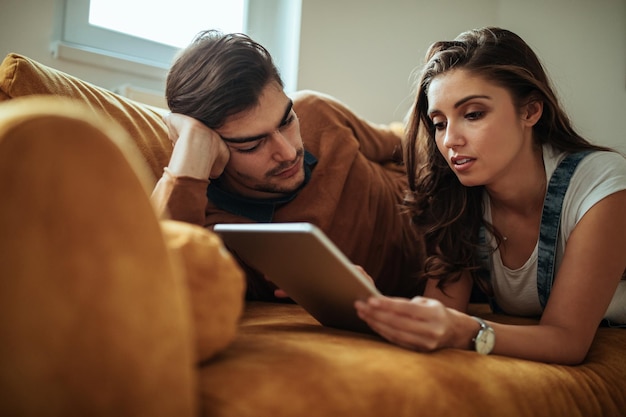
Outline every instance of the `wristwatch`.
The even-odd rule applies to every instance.
[[[495,344],[495,332],[492,327],[488,325],[485,321],[480,318],[472,316],[472,318],[480,324],[480,328],[475,338],[472,339],[476,352],[486,355],[492,352]]]

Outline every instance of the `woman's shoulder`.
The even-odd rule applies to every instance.
[[[626,157],[617,151],[610,151],[599,150],[592,151],[581,160],[574,174],[576,176],[586,175],[599,176],[607,176],[602,174],[609,172],[613,175],[626,175]],[[559,150],[548,145],[544,145],[544,162],[548,177],[550,177],[559,164],[568,156],[568,153]]]
[[[597,151],[586,156],[579,164],[572,176],[565,198],[563,211],[564,223],[574,225],[583,217],[585,213],[599,201],[612,194],[626,189],[626,158],[617,152]]]
[[[590,175],[597,177],[605,177],[626,178],[626,159],[621,153],[610,151],[594,151],[588,155],[580,162],[579,167],[581,172],[578,174]]]
[[[626,158],[618,152],[606,151],[594,151],[581,160],[572,177],[572,184],[576,184],[584,189],[595,190],[604,190],[604,196],[614,192],[626,189]]]

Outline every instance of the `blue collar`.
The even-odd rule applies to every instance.
[[[317,160],[312,154],[305,150],[304,155],[304,160],[305,178],[303,184],[294,192],[286,196],[273,199],[256,199],[248,198],[229,192],[222,187],[219,179],[212,180],[207,189],[207,198],[220,209],[236,215],[249,218],[257,222],[268,223],[272,221],[274,214],[276,208],[294,199],[302,188],[307,185],[310,180],[313,169],[317,162]]]

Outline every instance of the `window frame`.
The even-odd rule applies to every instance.
[[[108,69],[160,80],[164,80],[168,70],[179,49],[175,47],[109,30],[89,24],[89,0],[64,0],[60,36],[51,45],[52,53],[55,58],[76,61]],[[281,74],[287,91],[295,91],[297,84],[297,77],[301,12],[301,0],[247,0],[244,32],[263,45],[270,51]]]

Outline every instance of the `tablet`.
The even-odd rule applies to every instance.
[[[373,283],[365,277],[319,228],[311,223],[294,223],[226,224],[216,224],[213,230],[221,236],[226,246],[244,262],[261,273],[280,288],[286,291],[290,298],[300,305],[323,325],[348,330],[372,333],[368,325],[357,316],[354,306],[354,300],[380,295]]]

